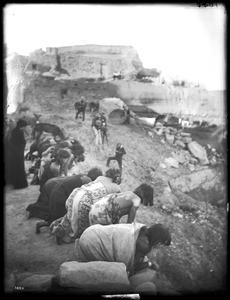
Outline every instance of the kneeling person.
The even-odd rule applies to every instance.
[[[109,194],[102,198],[98,201],[92,205],[89,214],[89,219],[90,225],[99,224],[104,225],[115,224],[119,223],[120,218],[125,215],[128,215],[127,223],[132,223],[135,218],[137,209],[138,209],[141,203],[145,205],[153,205],[153,188],[147,184],[143,184],[136,188],[134,192],[129,191],[121,193],[117,193]],[[147,189],[148,193],[145,193]]]

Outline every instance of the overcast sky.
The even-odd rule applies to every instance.
[[[188,80],[197,81],[206,85],[209,90],[225,89],[225,69],[226,17],[225,8],[218,3],[218,6],[200,8],[195,5],[179,5],[131,4],[127,5],[75,4],[11,4],[4,7],[4,41],[8,46],[10,51],[25,55],[39,48],[67,46],[88,44],[109,45],[127,45],[132,46],[136,49],[141,60],[146,68],[157,68],[169,75],[183,77]]]

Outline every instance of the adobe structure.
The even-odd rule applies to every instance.
[[[114,72],[122,71],[125,77],[126,76],[131,73],[140,71],[143,67],[141,60],[139,59],[137,51],[131,46],[120,46],[98,45],[78,45],[76,46],[53,48],[55,47],[48,47],[45,52],[41,49],[39,49],[30,54],[29,58],[30,60],[30,64],[27,68],[43,72],[44,68],[51,67],[57,64],[57,56],[60,61],[61,67],[70,74],[71,79],[86,78],[92,78],[97,79],[99,78],[108,79],[112,77]]]

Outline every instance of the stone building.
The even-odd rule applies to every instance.
[[[37,51],[37,50],[30,54],[30,69],[33,64],[34,69],[37,64],[37,70],[42,72],[41,67],[51,67],[56,64],[56,57],[59,55],[62,68],[66,69],[70,74],[72,79],[83,78],[92,78],[96,79],[101,78],[107,79],[112,78],[114,72],[122,71],[125,76],[133,72],[137,72],[142,69],[143,65],[140,59],[139,59],[137,51],[131,46],[123,46],[81,45],[76,46],[64,47],[55,48],[49,47],[44,51]]]

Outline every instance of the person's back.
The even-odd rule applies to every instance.
[[[55,185],[55,186],[52,190],[49,197],[50,199],[50,220],[51,222],[65,215],[67,211],[65,207],[65,205],[66,201],[73,190],[80,187],[84,184],[88,184],[92,180],[90,178],[82,174],[77,174],[79,175],[75,175],[64,178]]]
[[[120,218],[125,215],[128,215],[127,223],[133,223],[136,213],[136,212],[140,205],[141,199],[134,193],[130,191],[120,193],[115,193],[109,194],[98,201],[94,204],[93,204],[89,213],[89,217],[90,225],[99,224],[106,225],[119,223]]]
[[[100,182],[104,185],[106,189],[108,194],[113,193],[119,193],[121,190],[120,186],[116,183],[112,182],[111,178],[104,176],[100,176],[94,181],[96,182]]]
[[[139,208],[141,201],[141,200],[136,194],[131,191],[127,191],[127,192],[122,193],[118,195],[117,196],[117,202],[119,203],[120,211],[121,209],[121,214],[122,216],[128,214],[130,210],[130,207],[134,206],[137,210]]]
[[[41,191],[44,184],[50,179],[54,177],[58,177],[58,173],[54,171],[51,167],[51,165],[52,161],[48,161],[50,162],[46,162],[43,168],[43,171],[39,181],[40,185],[40,189],[39,190]]]
[[[134,223],[130,224],[115,224],[103,226],[98,224],[88,227],[83,233],[80,238],[75,240],[75,254],[78,261],[85,261],[83,262],[92,261],[124,262],[128,271],[132,270],[135,250],[136,241],[140,230],[144,225],[139,223]],[[129,246],[127,249],[127,244]]]

